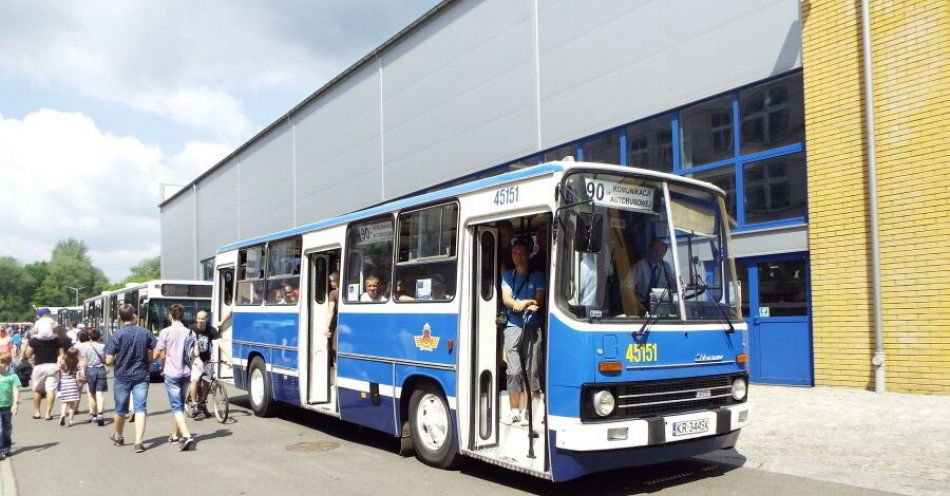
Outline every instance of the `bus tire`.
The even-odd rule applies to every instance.
[[[274,402],[272,398],[271,387],[267,378],[267,374],[264,362],[260,357],[255,357],[252,361],[248,373],[248,394],[252,410],[255,415],[261,417],[272,416],[274,409]]]
[[[436,387],[424,384],[414,390],[411,396],[409,408],[409,420],[413,447],[417,458],[424,463],[439,468],[450,468],[456,465],[460,459],[457,437],[452,423],[451,411],[443,394]]]

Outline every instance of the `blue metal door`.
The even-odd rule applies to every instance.
[[[752,382],[809,386],[813,384],[813,361],[810,316],[809,267],[807,254],[799,253],[740,259],[736,263],[743,290],[743,314],[749,325],[750,347],[750,378]]]

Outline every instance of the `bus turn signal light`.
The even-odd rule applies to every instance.
[[[747,364],[748,357],[746,353],[741,353],[736,356],[736,361],[738,364],[743,365]]]
[[[622,364],[618,361],[601,361],[598,366],[599,371],[604,374],[614,374],[622,372]]]

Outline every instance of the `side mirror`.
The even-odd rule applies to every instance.
[[[594,213],[577,212],[574,246],[576,251],[590,253],[599,253],[602,247],[603,225],[603,215]]]

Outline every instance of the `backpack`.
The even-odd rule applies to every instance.
[[[195,356],[195,350],[197,342],[195,333],[192,330],[188,330],[188,333],[185,338],[182,350],[182,365],[190,368],[194,362]]]

